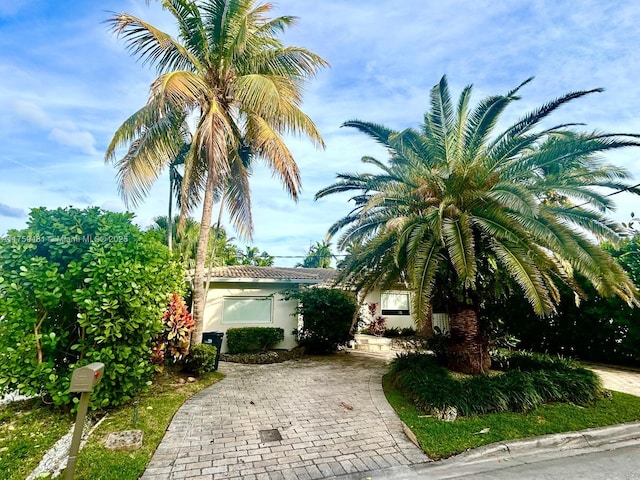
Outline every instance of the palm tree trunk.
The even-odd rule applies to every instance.
[[[195,345],[202,343],[202,336],[204,325],[204,314],[206,301],[205,282],[205,271],[212,214],[215,183],[215,175],[208,173],[203,203],[203,207],[196,258],[196,262],[193,283],[193,309],[192,313],[195,324],[195,328],[192,334],[191,343]]]
[[[170,254],[172,253],[173,243],[173,190],[173,176],[170,170],[169,195],[169,202],[167,222],[167,242]]]
[[[450,336],[449,345],[447,353],[447,365],[450,370],[473,375],[485,373],[490,369],[491,361],[489,353],[489,343],[487,338],[481,330],[478,320],[478,311],[470,306],[466,306],[459,309],[450,315]]]
[[[431,303],[427,303],[424,314],[424,318],[421,324],[418,324],[419,329],[416,333],[417,336],[425,338],[429,338],[433,336],[434,332],[433,327],[433,308]]]
[[[205,287],[204,294],[204,300],[205,304],[208,295],[211,281],[211,269],[214,265],[217,243],[219,237],[219,233],[221,226],[221,222],[223,213],[224,205],[225,195],[224,192],[220,200],[220,207],[218,215],[217,222],[214,233],[214,237],[211,255]]]

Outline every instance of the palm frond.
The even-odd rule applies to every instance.
[[[442,224],[442,235],[447,248],[450,260],[458,276],[466,288],[471,288],[475,282],[477,267],[475,259],[475,248],[472,229],[468,213],[464,213],[457,218],[445,218]]]
[[[130,14],[122,13],[109,18],[106,22],[111,25],[111,31],[118,36],[123,38],[127,49],[134,56],[141,60],[143,65],[148,64],[154,65],[159,73],[175,70],[188,70],[201,68],[199,60],[190,53],[187,49],[168,34],[158,29],[152,25]]]

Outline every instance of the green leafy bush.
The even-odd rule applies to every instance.
[[[585,298],[577,305],[574,291],[564,285],[560,285],[560,301],[555,314],[542,318],[536,316],[522,295],[515,294],[505,299],[483,302],[483,317],[495,323],[498,335],[511,334],[520,340],[519,348],[541,352],[546,352],[569,356],[591,361],[640,366],[640,308],[630,306],[618,297],[602,298],[587,280],[577,275],[576,281]],[[640,285],[640,233],[621,243],[617,248],[605,245],[605,249],[618,261],[636,285]]]
[[[442,365],[446,365],[447,361],[447,356],[449,341],[450,336],[448,332],[444,332],[437,326],[435,326],[433,335],[427,339],[427,348],[433,352],[437,361]]]
[[[303,321],[302,327],[296,331],[298,341],[300,345],[305,347],[308,353],[324,354],[334,352],[337,348],[353,338],[351,331],[357,307],[356,300],[352,294],[339,289],[310,287],[283,292],[285,300],[293,299],[298,300],[298,306],[295,315],[302,315]]]
[[[241,327],[239,328],[229,328],[226,332],[228,349],[231,354],[260,352],[270,349],[278,343],[284,340],[284,329],[275,327]]]
[[[189,354],[184,358],[184,367],[185,371],[200,375],[206,373],[215,371],[215,362],[217,353],[217,349],[215,346],[207,344],[200,344],[191,346]]]
[[[72,208],[52,210],[38,208],[31,211],[27,229],[20,231],[10,231],[0,247],[0,389],[17,390],[26,395],[43,395],[46,401],[58,405],[70,405],[69,383],[72,371],[77,367],[93,362],[105,363],[105,376],[92,395],[93,408],[120,404],[132,398],[149,380],[154,370],[150,362],[152,340],[161,330],[161,319],[171,293],[181,291],[184,285],[182,268],[169,260],[168,249],[130,223],[133,215],[107,212],[94,208],[82,210]]]
[[[557,355],[541,354],[523,351],[503,350],[498,350],[492,354],[492,368],[505,371],[510,370],[531,371],[546,370],[553,371],[573,369],[577,368],[578,364],[575,360]]]
[[[405,337],[415,336],[416,332],[415,328],[409,327],[400,328],[398,327],[391,327],[385,329],[383,336],[388,338],[392,338]]]
[[[512,411],[527,411],[537,407],[544,403],[561,402],[583,404],[597,399],[601,391],[599,380],[595,373],[565,360],[548,356],[527,354],[514,354],[506,371],[502,374],[455,377],[432,356],[418,353],[401,354],[392,364],[391,371],[394,384],[407,393],[417,406],[428,413],[433,409],[443,410],[447,407],[455,407],[460,415],[467,415]]]

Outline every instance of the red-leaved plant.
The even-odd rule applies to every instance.
[[[167,309],[162,318],[164,329],[156,339],[155,345],[152,350],[152,363],[159,365],[164,364],[166,360],[171,363],[176,363],[188,354],[189,350],[191,334],[195,327],[195,323],[182,297],[177,294],[173,294]]]
[[[368,309],[369,317],[369,322],[367,326],[369,333],[376,336],[383,336],[386,329],[386,318],[381,316],[377,314],[379,303],[372,302],[367,305]]]

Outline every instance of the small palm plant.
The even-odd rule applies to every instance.
[[[605,216],[613,209],[612,201],[601,189],[640,191],[629,184],[629,175],[625,170],[603,162],[599,155],[610,150],[640,146],[637,135],[577,132],[574,123],[534,129],[561,105],[601,90],[571,92],[540,107],[499,133],[494,130],[505,108],[519,99],[517,93],[530,79],[505,95],[490,96],[470,109],[471,85],[465,88],[454,106],[445,76],[431,91],[431,105],[420,128],[395,131],[378,124],[354,120],[343,124],[363,132],[387,148],[390,156],[386,163],[370,157],[361,159],[378,172],[338,174],[338,181],[317,193],[316,199],[340,192],[353,192],[354,211],[331,226],[330,236],[341,231],[338,248],[352,247],[340,280],[348,280],[365,292],[375,287],[388,288],[399,281],[405,281],[415,290],[413,314],[418,323],[428,317],[430,303],[437,298],[450,312],[449,367],[459,371],[476,374],[489,369],[488,338],[477,317],[484,298],[516,292],[525,296],[537,314],[544,315],[553,311],[559,299],[558,283],[570,285],[578,296],[582,294],[573,278],[578,274],[587,278],[602,296],[617,295],[629,303],[637,303],[638,291],[619,265],[598,245],[598,240],[618,241],[622,229]]]

